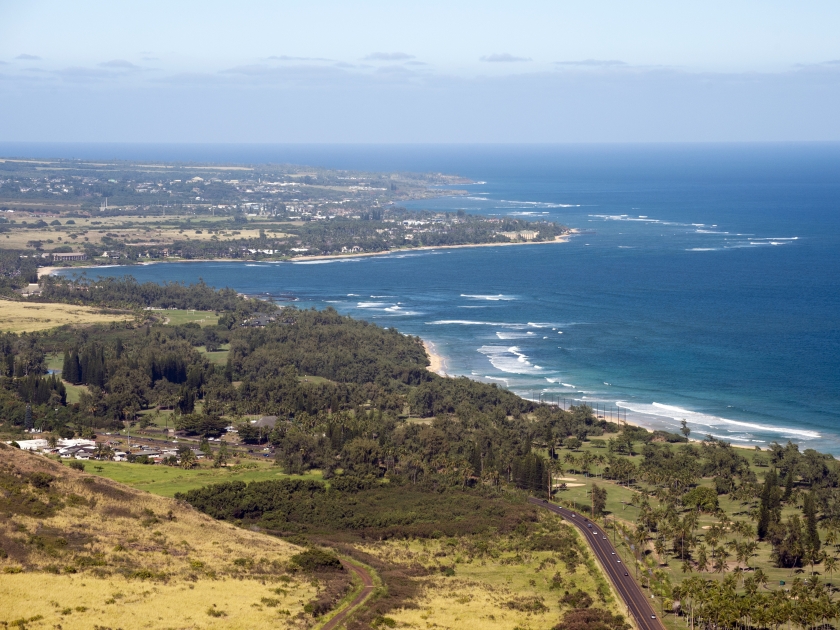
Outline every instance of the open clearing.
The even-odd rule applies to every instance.
[[[17,302],[0,300],[0,330],[7,332],[33,332],[57,327],[69,324],[81,324],[106,323],[133,319],[132,315],[128,313],[122,314],[102,311],[94,308],[69,304]]]
[[[592,597],[594,607],[604,608],[613,613],[624,614],[623,606],[618,603],[585,543],[581,540],[585,553],[584,562],[573,571],[557,560],[558,554],[552,551],[528,551],[514,537],[480,541],[487,549],[486,554],[476,554],[476,538],[465,537],[460,539],[385,541],[370,545],[356,545],[367,553],[389,562],[409,565],[418,563],[433,571],[429,577],[416,578],[422,583],[422,595],[414,602],[417,606],[391,611],[386,615],[395,620],[399,627],[428,628],[455,628],[478,627],[497,630],[516,628],[548,629],[554,627],[572,606],[560,601],[566,592],[575,593],[579,589]],[[557,526],[553,515],[540,515],[541,522],[547,526]],[[448,565],[454,569],[454,575],[444,576],[439,569]],[[605,601],[598,595],[599,587]]]
[[[250,462],[244,465],[221,468],[199,468],[187,470],[181,468],[156,465],[133,464],[125,462],[102,462],[89,462],[86,471],[103,476],[138,489],[162,496],[172,497],[177,493],[199,488],[211,484],[232,481],[250,482],[280,479],[284,477],[302,479],[321,480],[320,473],[297,476],[284,475],[278,466],[267,463]]]
[[[78,250],[83,243],[101,245],[114,242],[122,242],[139,245],[169,246],[178,241],[206,241],[232,239],[260,239],[260,229],[209,229],[205,226],[197,226],[193,229],[164,223],[168,219],[157,216],[144,218],[132,217],[128,220],[123,217],[104,218],[97,220],[74,218],[75,224],[48,227],[32,228],[17,224],[8,227],[12,228],[0,236],[0,240],[7,249],[24,249],[32,242],[41,242],[45,252],[64,245],[74,246]],[[290,235],[272,228],[266,230],[269,237],[284,238]],[[226,216],[217,219],[212,217],[202,218],[202,222],[212,222],[230,219]],[[107,241],[103,244],[103,239],[112,239]]]
[[[211,311],[183,310],[177,309],[161,309],[153,312],[165,318],[166,323],[173,325],[183,325],[189,323],[196,323],[202,326],[214,326],[218,323],[219,315]]]

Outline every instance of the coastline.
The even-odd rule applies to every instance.
[[[441,376],[447,377],[448,375],[445,370],[446,368],[446,362],[443,356],[438,354],[435,344],[425,339],[422,339],[423,345],[430,362],[430,365],[426,369]]]
[[[450,377],[451,375],[447,373],[447,363],[445,358],[438,353],[436,345],[432,342],[424,338],[421,338],[427,357],[429,358],[430,364],[426,369],[443,377]],[[657,429],[652,426],[647,426],[636,419],[630,420],[622,420],[626,425],[643,429],[652,432]],[[728,442],[732,447],[748,451],[755,451],[755,445],[751,446]],[[688,437],[688,443],[699,443],[703,441],[703,438],[695,437]],[[761,451],[765,451],[769,449],[758,447]]]
[[[485,243],[450,245],[411,247],[398,248],[377,252],[304,256],[297,256],[280,260],[259,260],[235,258],[222,258],[174,259],[158,260],[138,263],[144,265],[180,263],[219,262],[253,263],[257,262],[276,263],[297,263],[320,260],[352,259],[375,256],[383,256],[392,254],[447,249],[464,249],[468,248],[558,244],[567,243],[571,237],[579,233],[578,229],[571,229],[568,233],[560,235],[549,241],[533,241],[494,243]],[[79,266],[64,267],[48,266],[38,268],[38,278],[43,277],[64,269],[95,269],[101,265],[83,265]],[[108,265],[108,267],[121,266],[129,268],[135,265],[116,265]]]
[[[50,275],[56,271],[64,267],[60,267],[51,266],[47,267],[39,267],[37,270],[37,274],[39,281],[42,277]]]

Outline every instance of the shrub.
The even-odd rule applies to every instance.
[[[85,469],[85,463],[81,461],[77,460],[71,460],[69,463],[69,467],[75,470],[82,471],[86,470]]]
[[[41,489],[45,489],[49,488],[52,481],[54,481],[55,477],[47,473],[37,472],[32,474],[29,478],[29,482],[35,487]]]
[[[593,602],[592,596],[579,589],[571,593],[569,591],[565,591],[564,596],[560,599],[560,603],[571,606],[572,608],[579,609],[589,608]]]
[[[224,617],[228,615],[225,611],[216,609],[214,604],[214,606],[210,608],[206,611],[209,616],[216,618]]]
[[[374,487],[376,483],[375,479],[371,477],[342,476],[332,478],[331,483],[332,488],[340,492],[355,493],[364,490],[368,490]]]
[[[537,596],[529,596],[515,598],[504,603],[504,606],[510,609],[522,612],[535,613],[543,613],[548,611],[548,607],[544,603],[542,598]]]
[[[335,554],[316,548],[312,548],[291,557],[290,562],[302,570],[310,572],[327,570],[328,571],[342,570],[342,566],[340,560]]]
[[[608,611],[601,609],[591,609],[577,609],[567,612],[560,623],[554,626],[553,630],[630,630],[631,626],[625,622],[623,617],[619,615],[613,615]]]

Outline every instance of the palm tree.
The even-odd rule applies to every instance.
[[[835,557],[836,555],[837,531],[832,525],[828,530],[825,538],[825,542],[827,546],[835,547]]]
[[[824,570],[829,573],[830,576],[833,576],[833,572],[837,567],[837,561],[835,557],[828,556],[824,561]]]
[[[698,546],[697,561],[697,569],[701,572],[705,572],[708,568],[708,561],[706,551],[706,546],[702,544]]]

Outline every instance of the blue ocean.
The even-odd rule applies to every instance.
[[[806,447],[840,454],[840,144],[770,145],[390,146],[310,146],[0,145],[3,154],[232,162],[290,162],[335,168],[445,172],[471,178],[468,194],[412,203],[410,207],[556,220],[581,231],[569,243],[406,252],[377,257],[292,263],[182,263],[96,270],[100,275],[134,275],[139,281],[198,281],[251,294],[294,295],[299,307],[327,307],[425,338],[445,357],[447,373],[499,384],[525,396],[566,404],[589,403],[648,427],[676,430],[685,418],[694,438],[711,435],[746,447],[791,439]]]

